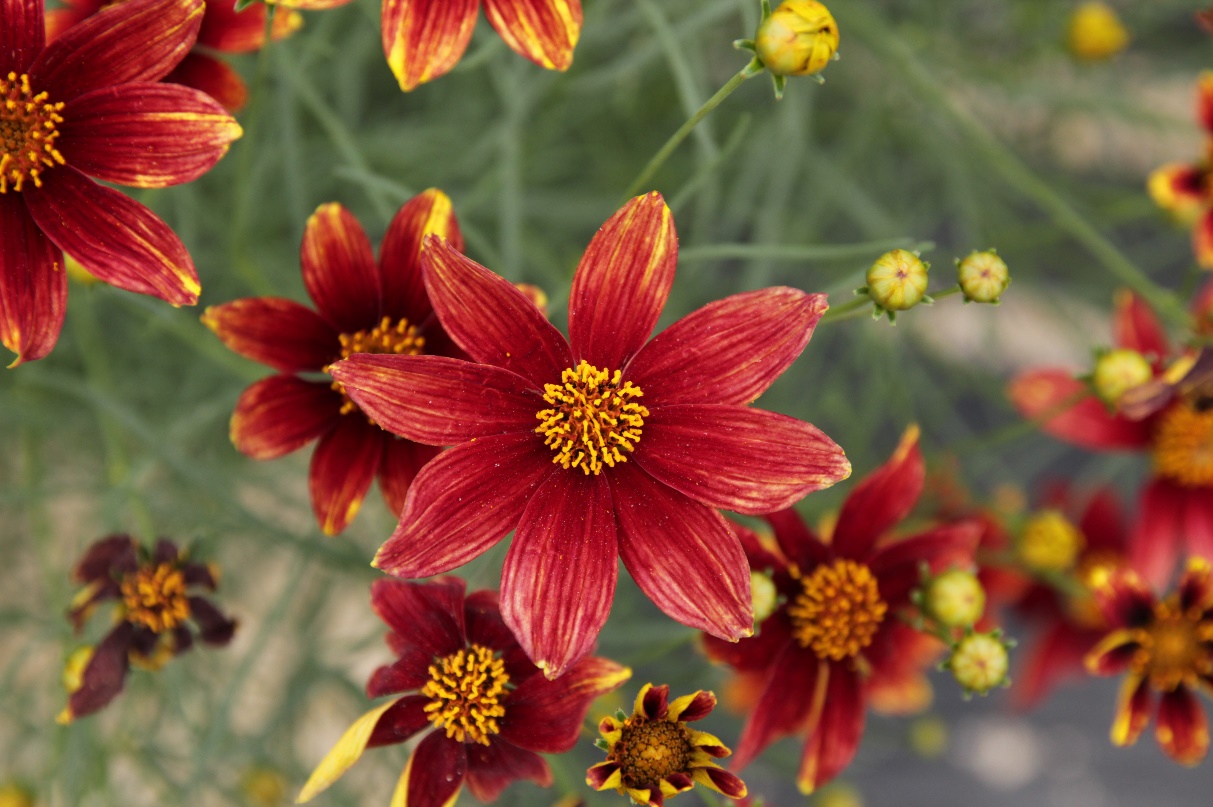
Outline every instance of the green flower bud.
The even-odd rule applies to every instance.
[[[970,628],[983,614],[986,600],[985,591],[977,577],[971,572],[959,569],[951,569],[929,579],[925,585],[922,606],[927,615],[948,628]]]
[[[976,633],[968,635],[956,645],[946,665],[957,682],[969,693],[985,694],[995,687],[1009,685],[1007,676],[1009,665],[1008,645],[997,630],[991,633]]]
[[[823,4],[814,0],[787,0],[759,25],[754,42],[754,48],[759,60],[775,76],[804,76],[816,73],[824,69],[837,51],[839,43],[839,30],[833,16]]]
[[[888,311],[903,311],[912,308],[922,300],[927,289],[929,264],[925,263],[915,254],[903,249],[895,249],[879,257],[866,272],[867,294],[881,309]]]
[[[751,587],[755,627],[762,624],[775,610],[778,604],[778,592],[770,576],[762,572],[751,571]]]
[[[1001,257],[993,250],[981,252],[975,251],[958,263],[958,281],[966,301],[981,303],[997,303],[1001,294],[1008,288],[1010,281],[1009,269]]]
[[[1092,383],[1098,395],[1108,404],[1116,404],[1125,393],[1152,380],[1153,372],[1151,365],[1139,352],[1129,349],[1115,349],[1107,352],[1100,356],[1096,363],[1092,378]]]

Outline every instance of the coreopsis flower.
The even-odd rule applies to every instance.
[[[837,52],[840,40],[839,28],[829,9],[818,0],[786,0],[761,21],[753,42],[755,52],[764,67],[775,76],[804,76],[818,73],[826,67]]]
[[[257,51],[266,44],[267,6],[263,3],[256,3],[238,12],[234,0],[214,0],[205,4],[205,9],[195,45],[163,81],[195,88],[205,93],[233,112],[240,110],[247,102],[248,88],[238,73],[212,53],[238,54]],[[53,41],[70,28],[89,18],[111,4],[111,0],[64,0],[65,6],[46,11],[47,41]],[[283,9],[276,12],[272,24],[271,37],[276,40],[289,36],[302,25],[302,16],[295,11]]]
[[[901,617],[913,613],[911,594],[919,585],[922,566],[937,574],[950,567],[971,565],[980,532],[979,525],[968,521],[935,526],[909,537],[893,537],[889,531],[908,515],[922,491],[924,468],[916,428],[909,429],[889,461],[859,483],[845,500],[829,540],[820,538],[790,509],[766,517],[774,529],[775,547],[753,540],[753,533],[742,532],[752,567],[769,570],[783,600],[778,610],[760,626],[756,636],[732,644],[706,635],[703,642],[709,657],[732,667],[760,690],[739,741],[733,767],[741,770],[777,738],[804,731],[807,737],[797,777],[799,788],[808,794],[838,775],[852,760],[862,739],[867,708],[876,693],[888,703],[897,695],[919,699],[925,685],[923,643],[930,642],[933,657],[943,650],[943,644],[912,629]]]
[[[73,255],[92,275],[120,288],[159,297],[175,305],[195,304],[200,287],[192,260],[174,232],[143,205],[90,179],[145,188],[169,186],[194,179],[212,168],[242,131],[223,108],[202,93],[181,86],[156,83],[183,58],[195,41],[203,12],[202,0],[130,0],[107,9],[46,46],[42,0],[0,0],[0,209],[0,341],[18,355],[12,366],[47,355],[56,343],[66,309],[67,280],[62,253]]]
[[[369,240],[355,217],[336,203],[322,205],[308,220],[300,253],[304,284],[317,310],[283,298],[248,298],[208,308],[201,319],[230,349],[280,371],[244,390],[231,419],[231,439],[238,450],[255,459],[273,459],[319,440],[311,459],[309,487],[315,517],[325,534],[337,535],[354,519],[375,476],[390,508],[399,515],[409,486],[419,469],[438,452],[435,448],[399,438],[379,427],[347,396],[342,384],[324,375],[333,363],[358,352],[439,356],[461,355],[435,318],[422,281],[419,257],[423,235],[436,232],[459,246],[463,242],[448,196],[431,188],[403,205],[389,226],[376,261]],[[302,377],[303,373],[321,375],[320,380]]]
[[[78,632],[96,609],[105,602],[114,601],[114,628],[95,646],[75,655],[69,667],[69,702],[56,719],[63,724],[104,708],[121,692],[131,665],[155,669],[193,646],[195,636],[205,643],[222,647],[231,640],[237,625],[195,590],[215,591],[218,571],[209,565],[194,562],[172,542],[160,538],[149,552],[129,535],[113,535],[92,544],[73,570],[73,579],[84,586],[75,598],[68,616]]]
[[[1184,223],[1193,225],[1193,248],[1198,264],[1207,269],[1213,269],[1213,184],[1210,180],[1213,165],[1213,71],[1203,71],[1198,79],[1197,90],[1196,117],[1207,135],[1205,154],[1194,163],[1169,163],[1155,170],[1148,179],[1147,187],[1151,196],[1160,207]]]
[[[392,804],[407,807],[449,807],[465,783],[480,801],[494,801],[510,782],[523,778],[548,787],[553,777],[540,753],[565,753],[575,745],[592,700],[618,687],[631,676],[630,670],[604,658],[584,657],[557,681],[548,681],[526,657],[501,618],[496,591],[479,591],[465,596],[465,583],[458,578],[443,577],[425,584],[380,578],[372,585],[371,606],[391,629],[386,641],[399,658],[375,671],[367,683],[368,698],[398,695],[359,717],[315,770],[296,801],[305,803],[341,777],[368,748],[405,742],[431,728],[415,747],[399,781]]]
[[[531,659],[553,678],[589,650],[610,612],[620,557],[642,591],[675,620],[731,640],[749,634],[752,624],[750,572],[737,536],[717,508],[755,514],[780,509],[848,475],[851,467],[839,447],[810,423],[748,407],[801,353],[826,307],[824,296],[779,287],[741,294],[704,306],[647,341],[664,307],[675,272],[677,243],[672,216],[659,194],[634,198],[603,225],[590,244],[573,278],[569,307],[571,345],[515,286],[466,258],[449,242],[430,236],[422,255],[426,285],[439,321],[474,362],[431,356],[351,356],[331,369],[356,404],[385,429],[420,443],[455,445],[424,468],[409,491],[399,525],[375,557],[375,566],[400,577],[424,577],[457,568],[516,530],[502,573],[502,613]]]
[[[705,718],[717,703],[714,693],[700,690],[669,702],[667,685],[654,686],[649,682],[638,692],[631,717],[621,711],[614,717],[604,717],[599,724],[599,747],[607,752],[607,760],[588,769],[585,782],[597,791],[611,789],[628,796],[633,804],[663,807],[664,799],[692,789],[697,782],[733,800],[747,796],[746,786],[738,777],[720,768],[714,760],[732,753],[713,735],[690,728],[687,724]]]
[[[1208,562],[1201,557],[1190,559],[1175,591],[1161,601],[1131,569],[1115,569],[1098,588],[1096,597],[1111,630],[1085,658],[1089,672],[1100,675],[1125,674],[1111,734],[1112,743],[1121,746],[1134,744],[1149,721],[1158,698],[1156,738],[1167,755],[1184,765],[1195,765],[1205,757],[1209,744],[1208,722],[1195,693],[1201,688],[1207,690],[1213,680],[1213,583]]]
[[[1136,399],[1134,389],[1123,390],[1118,400],[1109,402],[1096,395],[1092,387],[1063,368],[1046,368],[1023,373],[1012,381],[1008,393],[1023,416],[1040,420],[1041,428],[1051,435],[1084,448],[1096,450],[1125,450],[1149,452],[1153,472],[1141,491],[1137,518],[1130,534],[1129,565],[1157,585],[1165,581],[1173,571],[1183,544],[1188,555],[1213,558],[1213,457],[1207,449],[1213,439],[1213,408],[1201,386],[1170,396],[1162,409],[1146,408],[1147,416],[1138,420],[1125,415],[1120,408]],[[1116,296],[1113,339],[1119,349],[1136,352],[1148,362],[1154,380],[1166,380],[1168,369],[1164,360],[1172,355],[1167,336],[1146,303],[1124,291]]]

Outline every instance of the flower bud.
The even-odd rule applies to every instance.
[[[947,628],[966,628],[972,626],[983,614],[986,600],[985,591],[977,577],[971,572],[959,569],[951,569],[931,578],[925,583],[921,606],[927,615]]]
[[[998,630],[990,633],[976,633],[968,635],[956,645],[946,665],[957,682],[969,693],[986,694],[993,688],[1010,684],[1007,676],[1009,665],[1008,645]]]
[[[896,249],[884,254],[871,265],[866,274],[867,294],[882,309],[888,311],[902,311],[910,309],[922,300],[927,289],[929,264],[925,263],[915,254],[903,249]]]
[[[751,571],[751,588],[755,627],[761,625],[775,610],[778,604],[778,592],[770,576],[760,571]]]
[[[1029,519],[1020,538],[1017,548],[1019,558],[1032,570],[1040,572],[1064,572],[1073,568],[1085,544],[1083,534],[1057,510],[1047,510],[1038,513]]]
[[[787,0],[762,22],[756,32],[754,47],[756,54],[768,71],[777,76],[802,76],[814,74],[824,69],[837,51],[839,43],[839,30],[833,16],[823,4],[814,0]]]
[[[958,263],[958,281],[966,301],[981,303],[997,303],[1001,295],[1007,288],[1010,282],[1009,269],[1001,257],[993,249],[982,252],[974,251]]]
[[[1116,404],[1125,393],[1152,380],[1153,372],[1151,365],[1139,352],[1129,349],[1115,349],[1107,352],[1100,356],[1096,363],[1092,377],[1092,383],[1098,396],[1108,404]]]
[[[1076,8],[1070,19],[1067,41],[1070,52],[1077,58],[1088,61],[1098,61],[1110,58],[1122,51],[1129,43],[1129,34],[1114,10],[1103,2],[1087,2]]]

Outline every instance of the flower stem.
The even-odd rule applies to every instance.
[[[818,324],[824,324],[828,322],[834,322],[857,317],[868,313],[872,302],[871,298],[865,293],[848,302],[836,307],[831,307],[821,318]]]

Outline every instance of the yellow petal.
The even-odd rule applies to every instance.
[[[373,731],[380,717],[400,699],[394,699],[366,713],[351,725],[312,773],[296,800],[297,804],[305,803],[330,786],[358,761],[370,740]]]

